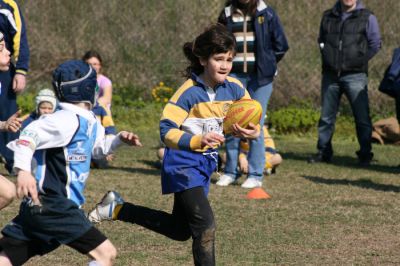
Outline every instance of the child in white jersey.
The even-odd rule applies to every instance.
[[[80,207],[85,201],[83,193],[90,169],[90,160],[92,156],[97,157],[106,156],[124,142],[136,146],[141,146],[138,136],[130,132],[123,131],[115,136],[105,136],[104,129],[90,110],[95,102],[97,89],[96,72],[86,63],[79,60],[71,60],[60,65],[53,73],[53,86],[60,104],[60,110],[33,122],[22,131],[18,140],[9,143],[8,147],[14,151],[14,170],[18,172],[17,183],[17,196],[24,199],[21,204],[18,216],[2,230],[3,237],[0,241],[0,265],[21,265],[36,255],[41,255],[51,252],[63,244],[67,245],[93,259],[89,264],[106,266],[112,264],[116,256],[116,249],[108,239],[91,224]]]

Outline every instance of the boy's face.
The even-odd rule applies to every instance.
[[[45,114],[49,114],[53,113],[53,105],[49,102],[44,102],[40,103],[38,108],[39,114],[40,116]]]
[[[203,77],[208,86],[212,87],[212,88],[219,84],[223,83],[230,72],[232,68],[233,55],[233,51],[229,51],[225,53],[220,53],[211,55],[208,59],[200,59],[200,63],[204,68],[204,75]]]
[[[0,71],[8,71],[9,69],[11,57],[10,59],[10,51],[6,48],[4,39],[1,41],[0,42]]]

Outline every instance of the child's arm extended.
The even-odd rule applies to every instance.
[[[107,155],[112,153],[123,143],[127,144],[131,146],[137,146],[141,147],[142,145],[137,135],[131,132],[126,131],[122,131],[115,135],[105,135],[103,126],[98,126],[98,136],[96,139],[95,145],[92,152],[92,158],[99,159],[104,157]]]
[[[139,139],[138,135],[134,134],[135,133],[125,131],[121,131],[119,135],[119,138],[125,143],[131,146],[137,146],[141,147],[142,145]]]

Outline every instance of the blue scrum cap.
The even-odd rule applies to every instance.
[[[88,64],[81,60],[71,60],[63,63],[58,66],[53,72],[53,86],[56,93],[58,99],[62,102],[67,102],[74,103],[85,102],[91,104],[92,108],[94,105],[97,97],[98,85],[97,87],[96,71]]]

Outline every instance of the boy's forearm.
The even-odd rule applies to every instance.
[[[29,172],[31,172],[31,163],[33,154],[27,152],[25,153],[15,153],[14,156],[14,168],[22,170]]]
[[[107,135],[104,140],[104,144],[98,146],[93,149],[92,155],[94,159],[99,159],[103,158],[109,154],[113,153],[117,148],[123,144],[122,140],[119,138],[119,134],[115,135]]]

